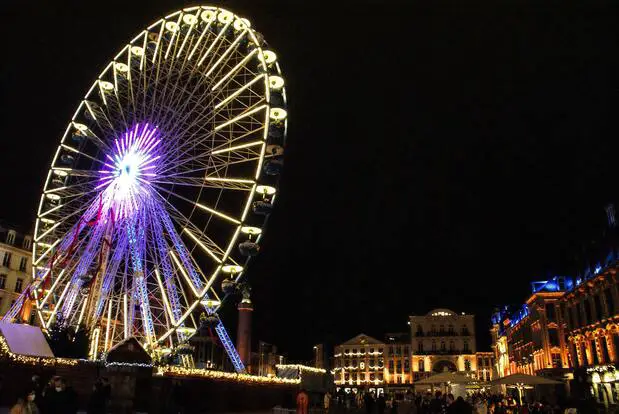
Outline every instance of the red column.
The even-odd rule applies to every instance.
[[[237,331],[237,343],[236,347],[242,362],[247,368],[251,361],[251,323],[253,307],[251,301],[248,299],[243,299],[238,306],[239,315]]]

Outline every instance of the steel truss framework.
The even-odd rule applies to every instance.
[[[61,314],[63,323],[91,331],[91,357],[96,358],[122,340],[135,335],[150,352],[168,352],[189,337],[199,327],[195,315],[203,306],[214,317],[226,296],[217,282],[228,277],[238,282],[250,259],[235,247],[241,242],[259,243],[266,214],[257,214],[254,205],[271,206],[276,194],[277,171],[272,169],[281,156],[287,126],[284,83],[276,56],[247,21],[224,9],[202,6],[177,11],[149,26],[126,45],[100,74],[76,110],[63,135],[46,178],[38,209],[33,246],[33,282],[4,318],[13,321],[30,298],[43,327],[48,329]],[[238,372],[245,369],[220,321],[214,327]]]

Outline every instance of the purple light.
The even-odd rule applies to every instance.
[[[155,162],[161,158],[157,153],[157,147],[161,141],[158,137],[157,127],[145,123],[136,125],[115,140],[115,147],[116,151],[111,154],[106,154],[106,158],[112,162],[104,162],[105,168],[100,171],[99,185],[95,189],[104,188],[103,198],[109,202],[109,207],[113,209],[117,218],[129,217],[142,203],[139,201],[149,197],[150,193],[149,179],[157,175],[157,170],[161,163]]]

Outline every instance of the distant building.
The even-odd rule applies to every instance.
[[[0,223],[0,315],[4,315],[11,307],[14,302],[31,281],[32,277],[32,237],[21,231],[16,227]],[[23,316],[26,322],[34,323],[35,312],[26,312]]]
[[[259,340],[258,351],[251,353],[251,362],[249,365],[251,369],[250,373],[255,375],[266,376],[276,376],[277,372],[276,365],[286,364],[286,359],[283,355],[279,354],[276,346]]]
[[[445,371],[461,371],[476,372],[477,366],[474,315],[459,314],[448,309],[435,309],[422,316],[410,316],[410,323],[413,358],[413,369],[415,373],[415,380],[426,377],[433,373],[439,373]]]
[[[384,342],[363,333],[335,347],[334,358],[334,378],[336,386],[348,392],[357,392],[362,389],[381,393],[387,389],[394,390],[414,387],[415,382],[426,377],[446,370],[467,372],[483,381],[491,381],[496,375],[494,369],[495,364],[493,352],[476,352],[476,345],[474,319],[473,315],[459,314],[447,309],[436,309],[423,316],[409,316],[410,333],[387,333]]]
[[[313,367],[318,368],[325,369],[329,368],[328,360],[324,344],[318,344],[313,347],[314,354]]]

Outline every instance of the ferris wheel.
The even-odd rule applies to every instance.
[[[269,50],[261,35],[252,29],[249,21],[221,8],[203,6],[183,9],[155,22],[125,45],[104,68],[79,104],[62,137],[44,183],[36,219],[33,248],[33,282],[4,319],[16,320],[29,298],[45,330],[57,323],[91,331],[90,358],[97,358],[125,338],[136,337],[150,353],[166,353],[183,344],[200,326],[199,313],[205,312],[238,371],[244,368],[216,312],[242,278],[249,259],[258,253],[262,230],[275,201],[287,127],[286,92],[276,54]]]

